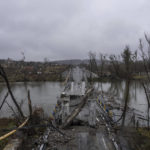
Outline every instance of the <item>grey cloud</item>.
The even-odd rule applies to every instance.
[[[47,57],[51,60],[60,59],[83,58],[88,57],[88,51],[92,50],[98,53],[100,52],[111,53],[119,53],[127,43],[134,51],[138,46],[138,39],[142,37],[144,32],[150,33],[150,22],[149,18],[150,10],[150,0],[104,0],[55,0],[57,1],[51,0],[29,0],[31,1],[23,0],[20,1],[16,0],[7,0],[3,1],[1,0],[0,3],[0,58],[6,58],[21,59],[21,51],[24,51],[26,56],[27,60],[43,60],[44,57]]]

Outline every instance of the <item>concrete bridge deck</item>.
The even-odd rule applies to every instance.
[[[71,135],[72,139],[68,142],[63,144],[58,142],[56,146],[56,150],[114,150],[116,149],[112,140],[112,138],[108,132],[106,127],[106,123],[104,119],[103,120],[101,115],[100,117],[100,113],[103,113],[97,105],[96,98],[94,99],[89,98],[84,106],[77,116],[75,118],[72,125],[70,126],[63,132],[67,134],[67,135]],[[63,117],[62,118],[62,122],[66,121],[65,120],[65,115],[70,115],[77,106],[74,104],[78,104],[80,103],[82,98],[85,94],[88,87],[86,71],[78,67],[71,69],[70,80],[67,84],[68,84],[66,89],[63,92],[62,104],[59,111],[57,112],[61,112]],[[51,141],[51,135],[48,140]],[[65,102],[65,98],[66,96],[66,100]],[[74,96],[74,98],[71,97]]]

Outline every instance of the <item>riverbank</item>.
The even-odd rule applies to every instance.
[[[89,77],[88,79],[89,83],[90,81],[95,82],[109,82],[116,81],[120,81],[125,80],[117,77],[104,77],[100,78],[96,77],[98,78],[92,78],[92,81]],[[147,76],[143,76],[145,75],[141,76],[135,75],[137,76],[133,76],[132,78],[133,82],[135,80],[139,81],[140,80],[147,80]]]
[[[37,81],[35,82],[44,81],[54,81],[59,82],[57,81],[61,82],[65,81],[65,78],[63,77],[59,74],[55,75],[36,75],[28,76],[24,77],[23,75],[16,75],[8,76],[9,83],[10,82],[34,82]],[[4,81],[0,76],[0,82],[4,82]]]
[[[0,136],[2,136],[8,132],[12,129],[16,127],[16,123],[15,119],[11,118],[0,118]],[[0,148],[1,150],[5,147],[8,142],[12,137],[9,137],[5,139],[0,141]]]
[[[64,69],[63,71],[61,70],[56,70],[52,73],[44,73],[40,74],[34,73],[36,74],[31,74],[15,73],[16,72],[12,73],[7,73],[7,77],[10,82],[30,82],[34,81],[32,82],[38,81],[36,82],[41,81],[57,81],[61,82],[65,81],[65,77],[63,75]],[[125,80],[117,77],[109,76],[111,77],[106,76],[108,77],[100,77],[102,78],[97,77],[91,78],[93,79],[87,78],[89,82],[105,82],[120,81]],[[132,80],[147,80],[147,76],[141,75],[143,76],[136,75],[132,77]],[[0,82],[4,82],[4,80],[0,75]]]
[[[2,65],[5,72],[9,81],[12,82],[18,82],[35,81],[64,81],[64,78],[63,73],[71,67],[67,65],[59,65],[53,64],[53,65],[41,63],[28,63],[26,62],[21,65],[17,64],[9,65],[9,66],[4,64]],[[4,81],[1,75],[0,77],[0,82],[2,82]]]
[[[137,129],[130,127],[124,127],[124,129],[120,130],[117,135],[118,135],[119,139],[122,139],[122,136],[125,140],[126,138],[127,143],[123,143],[126,144],[128,144],[130,148],[136,150],[134,149],[139,150],[150,150],[150,136],[147,136],[149,134],[150,135],[150,130],[144,129],[146,128],[141,128]],[[145,134],[146,132],[147,134]]]

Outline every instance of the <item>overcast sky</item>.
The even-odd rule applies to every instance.
[[[143,37],[144,32],[150,33],[150,0],[0,0],[0,58],[10,58],[19,60],[22,57],[21,52],[25,52],[26,60],[42,61],[46,57],[50,60],[83,58],[87,58],[88,52],[93,51],[97,53],[115,53],[117,54],[122,51],[126,44],[130,45],[130,48],[134,50],[138,47],[138,39]]]

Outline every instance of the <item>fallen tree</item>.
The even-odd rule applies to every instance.
[[[73,119],[77,116],[84,106],[89,96],[94,89],[95,88],[90,88],[86,93],[78,107],[74,109],[72,113],[70,113],[72,114],[68,116],[64,124],[62,124],[61,128],[64,129],[66,128],[72,123]]]

